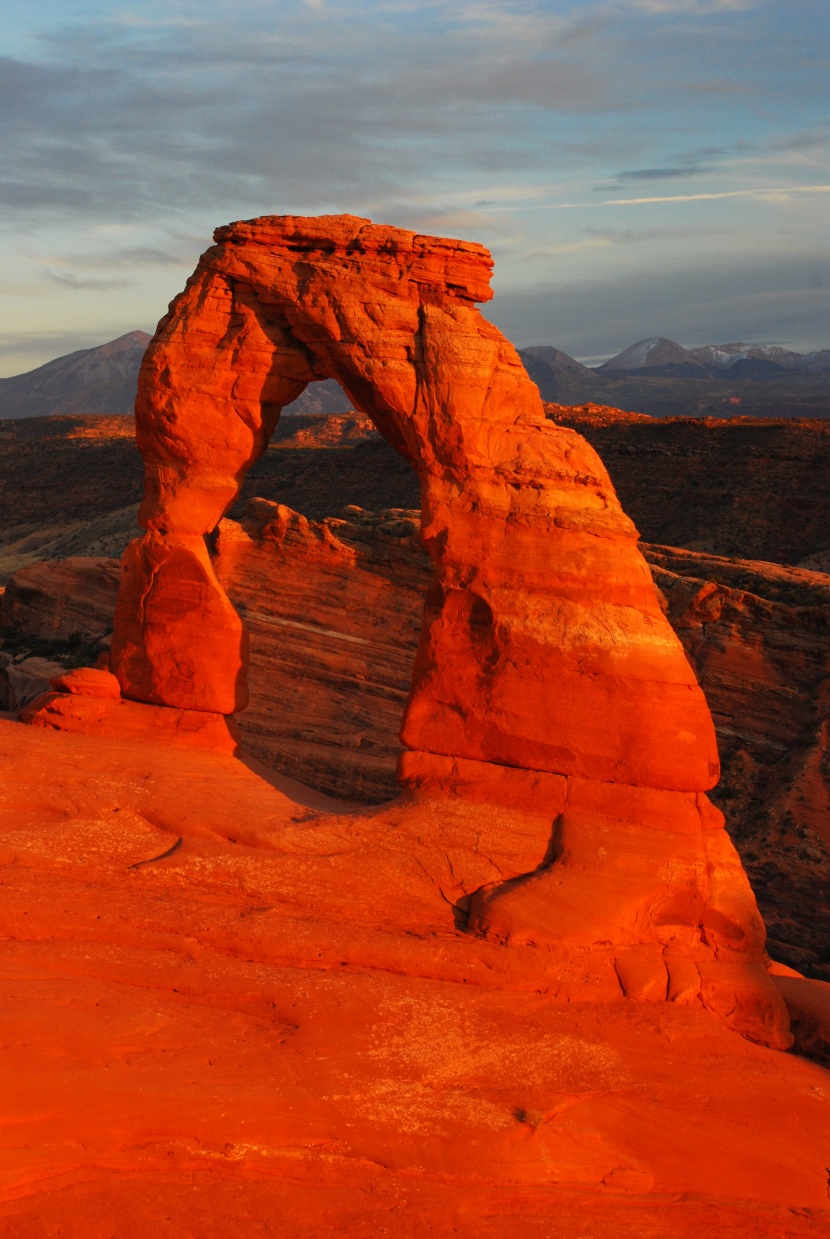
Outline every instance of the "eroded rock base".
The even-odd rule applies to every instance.
[[[502,860],[501,878],[474,886],[458,867],[467,928],[473,933],[513,948],[531,946],[550,956],[553,975],[562,956],[582,958],[582,967],[604,975],[624,996],[643,1001],[700,1002],[742,1034],[774,1048],[788,1049],[793,1043],[786,1006],[766,974],[763,923],[733,845],[724,828],[724,818],[703,793],[678,793],[555,775],[410,751],[401,756],[400,782],[423,804],[498,805],[503,819],[538,821],[533,865],[517,850]]]
[[[80,668],[54,677],[51,682],[52,691],[38,697],[20,712],[21,721],[35,727],[84,735],[171,745],[175,748],[194,748],[229,754],[236,752],[239,746],[240,732],[233,717],[216,713],[159,706],[123,699],[117,679],[106,670]]]

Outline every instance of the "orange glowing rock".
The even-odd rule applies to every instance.
[[[112,646],[112,666],[125,697],[178,710],[230,713],[243,703],[246,648],[242,627],[215,576],[204,543],[237,495],[245,472],[266,447],[282,407],[316,379],[336,378],[352,402],[416,468],[422,489],[422,537],[435,565],[401,738],[409,750],[400,770],[412,813],[426,797],[502,804],[505,820],[532,805],[552,826],[532,868],[517,854],[500,881],[467,891],[471,930],[496,941],[578,951],[612,960],[620,991],[630,997],[703,1003],[748,1036],[781,1048],[791,1043],[785,1006],[762,966],[764,930],[740,863],[705,793],[718,779],[718,757],[710,712],[677,638],[663,615],[636,535],[594,450],[575,432],[545,420],[540,399],[514,349],[474,306],[490,298],[491,257],[480,245],[419,235],[349,216],[311,218],[269,217],[223,227],[161,325],[144,359],[137,402],[137,439],[147,467],[141,519],[147,532],[125,554]]]

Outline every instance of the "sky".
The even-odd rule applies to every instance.
[[[503,0],[223,0],[41,0],[26,7],[6,2],[0,77],[0,222],[4,235],[0,285],[0,375],[14,374],[138,328],[151,332],[221,223],[264,214],[350,213],[423,232],[480,241],[493,252],[495,299],[483,310],[518,347],[551,343],[591,365],[648,336],[666,336],[688,346],[741,340],[807,350],[830,346],[830,201],[827,0],[554,0],[538,3]]]

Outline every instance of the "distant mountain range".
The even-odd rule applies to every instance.
[[[17,419],[62,414],[125,414],[133,411],[140,363],[151,337],[148,333],[136,330],[98,347],[79,351],[60,357],[24,374],[0,379],[0,417]]]
[[[668,339],[656,336],[633,344],[598,367],[590,369],[555,347],[539,346],[518,350],[524,365],[546,401],[566,405],[596,403],[657,416],[683,416],[830,417],[830,348],[803,354],[774,346],[739,343],[711,344],[689,350]]]
[[[775,346],[739,344],[707,345],[689,351],[669,339],[657,337],[639,341],[598,367],[598,372],[634,372],[672,376],[683,370],[682,377],[721,377],[726,374],[763,380],[782,376],[780,372],[797,372],[807,374],[830,374],[830,348],[803,354]]]
[[[147,332],[136,330],[98,347],[77,351],[49,362],[27,373],[0,379],[0,419],[19,419],[44,416],[90,414],[133,414],[138,374],[143,355],[152,337]],[[343,413],[350,405],[342,389],[333,379],[312,384],[286,411],[293,413]]]
[[[689,350],[666,338],[654,337],[633,344],[598,367],[588,367],[553,346],[534,346],[518,352],[544,400],[564,405],[602,404],[655,416],[685,416],[830,417],[830,348],[803,354],[774,346],[739,343],[711,344]],[[83,350],[56,359],[28,373],[0,379],[0,419],[16,419],[59,414],[119,414],[132,412],[141,358],[151,337],[143,331],[133,331],[97,348]],[[335,380],[314,383],[285,411],[289,413],[339,413],[348,408],[349,401]]]

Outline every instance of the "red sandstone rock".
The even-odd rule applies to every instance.
[[[679,643],[662,615],[646,564],[600,460],[582,438],[549,422],[515,351],[472,304],[489,298],[490,257],[480,246],[420,236],[346,216],[313,220],[271,217],[221,228],[186,289],[171,307],[144,359],[137,402],[137,440],[146,461],[146,490],[140,518],[148,532],[126,552],[112,644],[112,665],[125,695],[162,705],[229,712],[240,705],[246,653],[228,598],[215,579],[203,543],[235,498],[246,470],[266,446],[282,407],[316,377],[337,378],[354,404],[417,469],[422,487],[422,537],[435,566],[402,734],[404,744],[441,768],[444,757],[494,763],[507,783],[528,769],[563,776],[569,785],[600,784],[589,812],[549,805],[555,836],[518,883],[480,891],[470,905],[470,928],[501,941],[543,942],[559,951],[606,949],[626,993],[698,998],[747,1035],[780,1047],[790,1044],[785,1007],[762,969],[763,929],[734,850],[700,795],[717,781],[718,762],[711,716]],[[672,952],[700,980],[677,983],[664,963],[645,983],[624,980],[631,949]],[[695,794],[702,814],[691,832],[667,827],[659,793]],[[621,846],[614,827],[630,820],[632,795],[638,810]],[[516,857],[501,878],[521,878]]]
[[[51,678],[61,671],[60,664],[42,657],[25,657],[14,661],[8,656],[0,655],[0,708],[11,711],[17,711],[49,689]]]
[[[403,737],[409,748],[687,791],[711,786],[718,774],[714,737],[704,700],[661,614],[630,522],[623,516],[597,455],[577,436],[545,421],[538,395],[513,348],[472,304],[489,298],[490,256],[478,245],[425,237],[346,216],[310,220],[274,217],[221,229],[186,291],[177,299],[145,356],[137,404],[137,438],[148,469],[142,520],[155,538],[208,533],[235,497],[245,470],[263,450],[282,406],[315,377],[337,377],[352,400],[418,468],[424,493],[424,538],[437,566]],[[126,694],[191,707],[200,703],[177,683],[163,684],[164,666],[189,666],[193,624],[170,622],[162,602],[144,601],[147,622],[167,625],[173,645],[157,658],[125,630],[135,619],[136,595],[126,592],[116,618],[112,665]],[[243,664],[205,665],[223,701],[234,696]],[[149,584],[149,564],[136,572],[136,591]]]
[[[289,513],[275,523],[276,504],[254,501],[242,526],[224,521],[217,542],[217,575],[251,631],[250,705],[239,717],[245,748],[274,768],[332,793],[376,802],[394,796],[398,732],[420,628],[421,598],[428,576],[426,555],[411,541],[414,513],[399,519],[350,509],[347,519],[317,523]],[[672,548],[644,546],[643,551],[668,606],[667,616],[680,636],[713,712],[725,769],[716,795],[728,807],[732,831],[778,953],[819,970],[829,933],[827,886],[830,875],[830,820],[822,738],[828,716],[826,696],[830,582],[826,576],[765,563],[730,560]],[[475,776],[460,778],[461,759],[428,757],[429,770],[409,753],[404,771],[406,785],[502,803],[503,768],[474,762]],[[95,591],[99,561],[76,560],[68,599],[60,564],[41,566],[39,591],[32,601],[31,626],[52,625],[64,606],[81,614],[89,570],[89,591]],[[518,795],[530,805],[547,776],[530,772]],[[20,594],[18,621],[23,636],[29,635],[30,615]],[[115,603],[114,589],[102,621],[108,629]],[[55,596],[51,596],[49,568],[55,568]]]
[[[115,699],[120,698],[120,686],[116,677],[104,669],[82,667],[63,672],[51,679],[51,686],[55,691],[96,698]]]
[[[420,628],[424,594],[430,579],[429,562],[417,540],[419,513],[397,511],[375,514],[352,509],[341,519],[312,522],[281,505],[253,499],[243,524],[223,520],[219,527],[214,564],[217,576],[250,632],[249,706],[238,717],[246,749],[271,767],[330,793],[377,803],[398,794],[394,773],[400,746],[398,735]]]
[[[152,703],[229,715],[247,704],[245,678],[248,656],[248,640],[240,619],[218,583],[203,538],[192,535],[149,535],[132,543],[124,555],[110,662],[120,681],[125,696]]]
[[[603,953],[555,952],[472,937],[451,920],[456,883],[490,881],[537,853],[549,834],[548,795],[526,770],[519,807],[498,803],[498,766],[459,761],[432,798],[365,812],[268,782],[228,755],[28,728],[0,720],[0,758],[15,777],[0,779],[0,933],[5,939],[0,985],[1,1085],[5,1122],[0,1173],[0,1229],[18,1239],[200,1235],[199,1239],[269,1239],[275,1232],[310,1239],[347,1235],[456,1233],[488,1239],[591,1235],[591,1239],[698,1239],[816,1239],[827,1231],[828,1073],[815,1064],[741,1041],[694,1003],[655,1001],[651,948],[631,948],[612,967]],[[465,788],[487,779],[482,801],[468,800]],[[683,987],[680,960],[668,956],[674,985]]]
[[[734,835],[749,872],[777,952],[801,966],[821,967],[830,939],[830,770],[827,757],[830,728],[830,576],[771,564],[733,560],[665,547],[648,547],[645,551],[666,603],[668,617],[681,639],[707,696],[718,732],[724,775],[717,793],[730,815]]]
[[[28,637],[51,641],[64,640],[76,634],[89,637],[102,636],[112,628],[112,599],[120,578],[117,565],[111,559],[70,557],[65,559],[35,564],[17,571],[0,597],[0,628],[18,630],[25,621],[25,632]]]
[[[109,692],[78,692],[76,687],[67,691],[47,693],[36,698],[20,713],[21,720],[35,727],[78,733],[87,736],[100,736],[170,745],[175,748],[200,748],[222,753],[235,753],[238,747],[239,732],[234,720],[221,714],[154,706],[118,698]],[[95,675],[106,676],[109,688],[110,673],[96,670]]]
[[[785,976],[778,972],[772,974],[774,982],[785,1001],[791,1016],[796,1050],[830,1066],[830,984],[819,980],[806,978],[795,975]]]

